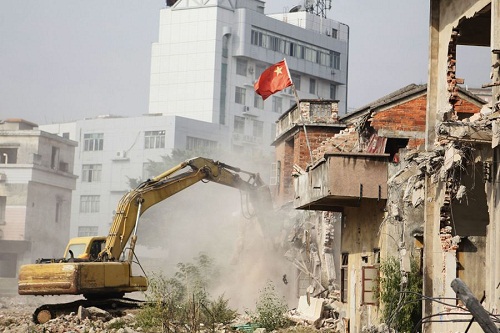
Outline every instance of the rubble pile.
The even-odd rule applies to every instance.
[[[324,154],[333,153],[344,152],[358,152],[359,148],[359,136],[354,127],[346,129],[331,137],[322,142],[320,146],[312,152],[315,161],[323,158]]]
[[[80,307],[78,313],[72,313],[68,315],[58,317],[43,324],[37,325],[32,322],[32,313],[35,306],[28,306],[17,301],[17,298],[2,298],[0,301],[0,332],[5,333],[34,332],[32,333],[43,332],[59,333],[66,332],[71,332],[78,333],[82,332],[91,333],[107,332],[112,333],[134,333],[144,331],[140,328],[135,328],[135,317],[133,312],[128,313],[121,317],[114,318],[110,313],[97,308],[87,308]]]
[[[291,310],[285,315],[289,320],[301,326],[305,326],[315,328],[321,330],[327,330],[333,332],[345,332],[348,325],[348,319],[341,316],[339,310],[341,306],[339,302],[339,294],[337,290],[326,298],[319,298],[308,295],[300,296],[297,308]]]

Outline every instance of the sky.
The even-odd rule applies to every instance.
[[[165,7],[165,0],[0,0],[0,119],[20,118],[40,124],[66,122],[103,115],[138,116],[148,112],[149,84],[151,46],[158,38],[159,10]],[[427,82],[428,56],[428,34],[429,2],[421,0],[333,0],[327,17],[348,25],[350,30],[348,89],[348,109],[353,110],[411,83],[421,84]],[[464,67],[457,66],[457,76],[465,77],[468,87],[477,87],[489,80],[489,50],[470,50],[466,48],[462,54]],[[267,0],[265,14],[284,12],[304,1]]]

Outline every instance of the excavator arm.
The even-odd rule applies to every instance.
[[[150,207],[202,180],[210,181],[245,191],[256,200],[263,203],[270,203],[270,193],[258,174],[247,172],[235,167],[205,158],[198,157],[183,162],[159,175],[142,183],[135,189],[127,193],[120,201],[103,250],[99,255],[101,261],[117,261],[120,257],[133,232],[132,249],[135,244],[135,230],[137,226],[139,217]],[[240,177],[241,173],[247,174],[248,179],[244,180]],[[178,172],[184,169],[188,170],[179,174]]]

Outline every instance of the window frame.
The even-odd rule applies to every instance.
[[[378,304],[376,296],[377,285],[379,274],[379,267],[374,265],[367,265],[362,267],[362,294],[361,305],[376,305]],[[366,271],[375,271],[376,273],[374,276],[370,273],[369,275]],[[371,300],[367,301],[367,295],[371,295],[370,299]],[[367,287],[371,284],[371,288]]]
[[[102,164],[82,164],[82,171],[81,182],[84,183],[100,182],[101,181],[102,169]]]
[[[144,149],[164,149],[165,147],[165,135],[166,131],[164,130],[154,130],[152,131],[145,131],[144,134]]]
[[[104,133],[84,133],[84,140],[83,151],[102,151],[103,149]]]
[[[80,198],[80,202],[79,213],[86,214],[99,213],[100,211],[100,195],[81,195]],[[83,200],[86,199],[88,200]]]
[[[237,87],[239,86],[235,87],[235,103],[238,104],[245,105],[246,103],[246,89],[242,87]]]

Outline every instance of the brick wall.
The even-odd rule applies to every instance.
[[[417,98],[377,113],[371,118],[371,126],[378,131],[381,129],[387,129],[395,131],[412,131],[425,132],[426,112],[426,94]]]
[[[306,168],[308,164],[311,164],[311,152],[319,148],[322,144],[325,141],[340,131],[327,129],[320,127],[315,128],[307,127],[307,137],[309,141],[311,151],[310,153],[305,134],[303,130],[296,134],[294,139],[295,139],[294,163],[304,169]]]
[[[294,171],[294,164],[305,170],[307,165],[311,163],[311,158],[307,143],[306,137],[301,126],[298,132],[291,138],[287,141],[283,141],[276,146],[276,161],[279,161],[281,165],[281,170],[279,184],[274,190],[275,203],[278,204],[293,200],[294,191],[293,186],[293,179],[292,175]],[[307,127],[307,135],[312,152],[323,144],[322,143],[339,131],[340,129],[320,127],[315,128]]]
[[[459,114],[461,113],[466,115],[468,117],[472,114],[477,113],[479,112],[481,108],[474,104],[470,102],[463,99],[460,99],[454,106],[454,110]]]

